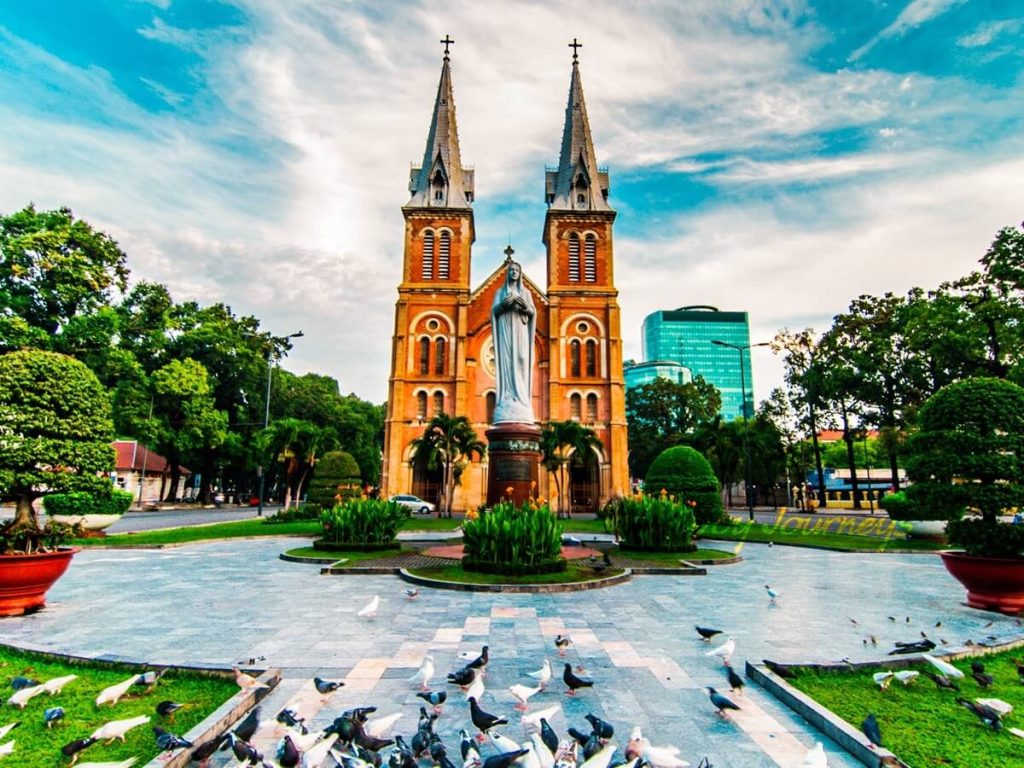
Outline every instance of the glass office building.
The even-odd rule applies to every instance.
[[[642,334],[644,360],[671,360],[691,370],[694,377],[700,375],[720,391],[722,399],[722,418],[727,421],[743,416],[740,358],[741,354],[746,389],[748,418],[754,416],[753,383],[749,349],[738,352],[734,349],[713,344],[714,339],[738,346],[749,345],[749,323],[747,312],[726,312],[710,306],[687,306],[676,310],[654,312],[644,319]]]
[[[624,362],[623,369],[625,384],[627,390],[635,388],[651,382],[658,378],[664,378],[679,384],[685,384],[692,381],[692,375],[690,370],[677,362],[665,360],[659,360],[637,363],[630,360]]]

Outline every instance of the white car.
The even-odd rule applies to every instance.
[[[413,495],[396,495],[389,498],[389,501],[397,503],[405,507],[409,508],[412,512],[423,515],[432,514],[435,510],[435,505],[425,501]]]

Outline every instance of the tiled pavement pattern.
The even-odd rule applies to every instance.
[[[736,668],[746,659],[807,660],[865,659],[880,656],[896,640],[912,640],[923,630],[954,645],[992,635],[1005,641],[1022,631],[1015,620],[974,611],[957,604],[961,591],[934,555],[856,555],[757,545],[743,548],[744,564],[710,569],[707,577],[644,576],[617,587],[583,592],[529,595],[423,590],[415,601],[404,598],[404,583],[392,576],[319,576],[317,566],[280,562],[275,556],[295,540],[254,540],[149,551],[82,552],[51,592],[45,612],[0,623],[4,638],[92,656],[115,655],[154,662],[231,664],[252,657],[283,669],[284,681],[263,705],[269,719],[291,701],[321,727],[348,706],[376,704],[380,714],[404,713],[395,730],[410,735],[421,703],[408,680],[425,652],[434,655],[438,676],[433,687],[447,686],[451,700],[437,728],[455,754],[458,728],[468,726],[468,709],[460,692],[444,683],[444,674],[458,666],[457,654],[489,643],[492,653],[482,705],[489,711],[511,717],[510,738],[521,737],[508,686],[525,680],[545,656],[557,662],[552,640],[560,631],[574,638],[567,659],[595,678],[598,687],[569,700],[560,681],[531,700],[531,710],[561,703],[553,725],[563,734],[567,725],[585,727],[584,714],[591,711],[616,725],[616,742],[624,744],[633,725],[640,725],[656,745],[675,744],[694,766],[706,754],[715,768],[798,765],[803,751],[821,737],[755,687],[736,699],[743,709],[725,721],[715,715],[702,686],[725,687],[720,661],[709,657],[693,630],[694,623],[722,627],[737,638]],[[309,688],[314,674],[347,682],[325,702]],[[354,615],[375,594],[382,596],[378,617],[362,621]],[[831,743],[825,743],[832,768],[856,765]],[[765,595],[766,582],[783,595],[773,607]],[[259,736],[269,745],[277,733],[270,727]],[[862,643],[869,634],[878,637],[878,648]]]

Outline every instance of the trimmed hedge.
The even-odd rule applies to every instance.
[[[624,548],[647,551],[691,551],[696,549],[693,540],[697,527],[692,507],[669,499],[666,494],[658,497],[643,496],[617,499],[607,505],[603,511],[606,531],[615,534]]]
[[[77,516],[94,515],[123,515],[131,506],[135,498],[133,493],[112,487],[107,496],[84,492],[75,492],[51,494],[43,497],[43,505],[47,515]]]
[[[548,506],[535,506],[529,503],[519,506],[501,501],[476,519],[468,520],[463,524],[463,538],[464,550],[463,567],[468,570],[494,569],[485,572],[509,575],[552,572],[565,568],[561,556],[561,540],[563,527]]]
[[[352,499],[322,512],[320,517],[323,534],[322,541],[329,543],[354,545],[388,543],[394,541],[402,524],[410,515],[408,510],[397,503],[375,499]]]
[[[265,518],[265,524],[270,525],[274,525],[294,522],[311,521],[320,520],[323,508],[320,504],[308,502],[287,510],[281,510],[274,515]]]
[[[687,446],[674,446],[662,452],[651,465],[645,479],[645,491],[652,496],[664,493],[692,509],[697,525],[722,523],[728,520],[721,499],[719,483],[708,461],[696,450]]]
[[[360,468],[351,454],[343,451],[332,451],[327,453],[315,464],[308,488],[307,500],[326,509],[332,507],[339,502],[360,496],[362,487]]]

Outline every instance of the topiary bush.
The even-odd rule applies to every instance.
[[[512,575],[558,572],[565,569],[566,564],[561,555],[561,542],[563,527],[547,505],[539,506],[529,503],[517,506],[509,502],[500,502],[475,519],[468,519],[463,525],[464,556],[462,562],[464,570]]]
[[[135,497],[131,492],[115,488],[111,488],[108,495],[82,492],[75,492],[52,494],[43,497],[43,506],[48,516],[123,515],[130,507]]]
[[[657,497],[645,496],[618,499],[606,506],[604,512],[605,529],[615,534],[623,548],[648,551],[692,551],[696,549],[693,540],[697,526],[692,505],[687,505],[671,500],[666,494]]]
[[[307,500],[326,509],[332,507],[340,501],[361,496],[361,475],[360,468],[351,454],[343,451],[332,451],[323,455],[314,466],[313,475],[309,483],[307,494]]]
[[[333,545],[385,545],[394,542],[399,529],[405,520],[409,518],[409,510],[396,503],[378,499],[351,499],[321,512],[320,518],[323,534],[321,541]]]
[[[687,446],[675,446],[662,452],[651,465],[645,479],[645,490],[652,495],[660,495],[663,490],[669,497],[690,507],[698,525],[724,523],[729,522],[721,500],[719,483],[708,461],[696,450]]]

